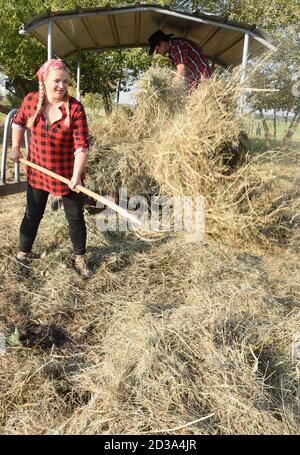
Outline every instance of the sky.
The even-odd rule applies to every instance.
[[[131,87],[130,91],[126,92],[121,91],[120,94],[119,103],[121,104],[125,104],[134,105],[135,103],[134,93],[136,92],[137,88],[135,84],[133,84],[132,89]]]

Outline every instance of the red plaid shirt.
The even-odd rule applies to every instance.
[[[82,104],[72,97],[69,97],[70,115],[70,127],[65,126],[64,123],[66,116],[66,109],[63,103],[59,108],[62,112],[62,118],[56,121],[49,127],[43,113],[39,115],[30,131],[29,140],[28,160],[36,164],[46,168],[69,179],[72,177],[75,157],[74,154],[77,149],[87,153],[89,148],[88,129],[86,115]],[[27,180],[32,187],[44,190],[50,193],[58,196],[68,194],[71,190],[67,185],[39,171],[27,166]],[[26,124],[29,117],[33,115],[37,107],[39,92],[32,92],[25,97],[13,121],[13,127],[21,127],[26,128]]]
[[[208,61],[206,57],[199,46],[193,42],[187,39],[181,38],[171,38],[169,41],[170,48],[169,53],[169,58],[171,62],[175,68],[180,64],[184,64],[186,71],[185,77],[190,89],[191,90],[197,87],[201,80],[209,78],[212,74],[212,72],[209,66]]]

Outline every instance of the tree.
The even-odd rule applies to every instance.
[[[249,101],[254,110],[258,110],[263,121],[263,123],[267,145],[269,145],[270,139],[270,134],[267,125],[265,115],[269,110],[287,112],[287,128],[281,144],[282,150],[286,150],[299,123],[300,119],[300,102],[299,97],[293,92],[293,87],[297,81],[299,62],[299,52],[300,36],[295,28],[291,27],[286,29],[281,34],[281,39],[277,47],[277,52],[272,55],[251,77],[251,81],[250,85],[261,88],[277,89],[279,91],[273,92],[264,92],[254,93],[249,96]],[[290,123],[288,125],[288,119],[290,119]]]
[[[297,6],[297,0],[265,0],[262,2],[257,2],[257,0],[171,0],[165,2],[175,7],[192,10],[199,9],[204,12],[208,12],[227,17],[229,20],[243,22],[249,24],[255,24],[270,34],[277,33],[279,27],[283,27],[294,24],[295,25],[299,22],[300,16],[299,6]]]
[[[144,71],[150,64],[150,60],[146,52],[141,49],[130,49],[126,50],[118,50],[114,51],[97,53],[93,52],[83,54],[81,65],[82,70],[81,87],[83,95],[87,93],[100,93],[102,97],[105,111],[108,115],[111,111],[113,98],[118,90],[122,90],[126,91],[133,81],[137,78],[141,71]],[[75,59],[72,64],[75,65]]]
[[[7,87],[10,92],[11,104],[15,106],[18,102],[28,91],[37,90],[37,82],[35,76],[36,71],[45,60],[46,53],[44,47],[35,39],[27,35],[21,37],[18,33],[20,25],[32,16],[45,13],[48,9],[61,10],[61,1],[53,0],[0,0],[0,6],[2,14],[5,19],[2,22],[0,30],[0,68],[8,77]],[[133,50],[121,50],[112,52],[85,53],[82,57],[83,76],[82,87],[84,93],[100,91],[107,111],[111,110],[111,101],[117,86],[126,89],[126,84],[142,70],[151,64],[145,52]],[[65,60],[74,78],[76,74],[76,60],[73,56]],[[64,9],[73,9],[78,6],[78,0],[65,0],[63,3]],[[84,7],[95,6],[95,1],[81,0],[79,6]],[[116,5],[124,2],[118,0],[114,0],[110,3]],[[105,5],[106,0],[98,1],[98,6]],[[126,3],[134,3],[132,0]],[[127,73],[130,77],[126,78]]]

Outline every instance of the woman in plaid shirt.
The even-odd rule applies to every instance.
[[[28,166],[27,171],[27,204],[25,214],[20,227],[20,250],[16,258],[22,262],[26,262],[36,236],[40,222],[43,216],[49,194],[62,196],[64,209],[69,226],[70,237],[73,245],[76,270],[84,277],[89,277],[92,273],[86,261],[86,228],[83,213],[83,195],[75,188],[81,182],[89,151],[88,129],[86,116],[83,106],[74,98],[68,95],[69,71],[61,59],[50,59],[37,72],[39,83],[39,91],[30,93],[26,95],[13,121],[12,146],[11,158],[17,163],[21,156],[20,149],[26,128],[30,130],[28,158],[31,162],[46,168],[70,179],[71,183],[67,185]]]

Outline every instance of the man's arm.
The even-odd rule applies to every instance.
[[[176,65],[176,74],[173,80],[173,81],[175,84],[182,83],[184,80],[186,72],[186,69],[185,64],[181,63]]]
[[[184,82],[186,74],[186,65],[188,61],[188,57],[184,43],[179,39],[178,39],[171,42],[170,46],[170,50],[169,57],[171,62],[176,69],[176,74],[172,82],[177,85]]]

